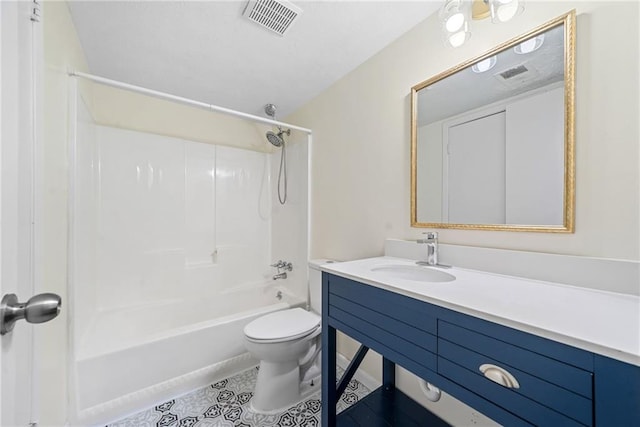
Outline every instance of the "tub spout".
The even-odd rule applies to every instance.
[[[273,280],[284,279],[288,278],[287,277],[287,273],[286,272],[282,272],[282,273],[275,274],[273,277]]]

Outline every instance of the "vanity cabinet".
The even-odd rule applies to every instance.
[[[640,368],[635,366],[561,343],[373,286],[324,272],[323,283],[323,425],[373,425],[371,419],[358,421],[358,413],[381,417],[380,425],[447,425],[418,404],[410,421],[398,422],[399,411],[394,411],[392,400],[377,399],[383,404],[359,403],[336,417],[335,406],[337,402],[335,360],[335,334],[338,329],[384,357],[383,392],[394,393],[394,368],[398,364],[500,423],[507,426],[532,425],[565,426],[640,426]],[[366,413],[358,409],[357,405],[368,405]],[[347,369],[347,375],[355,372],[357,365]],[[395,390],[403,402],[408,398]]]

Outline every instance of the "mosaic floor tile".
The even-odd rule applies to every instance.
[[[108,425],[107,427],[312,427],[319,426],[321,409],[320,388],[306,400],[292,406],[281,413],[268,415],[253,412],[249,406],[258,372],[256,367],[238,374],[159,405]],[[357,380],[352,379],[337,405],[338,413],[369,394],[370,390]],[[342,369],[338,368],[339,377],[342,373]]]

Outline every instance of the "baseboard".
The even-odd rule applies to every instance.
[[[206,367],[190,373],[120,397],[112,400],[80,411],[73,420],[67,423],[67,427],[94,425],[105,425],[134,414],[144,408],[148,408],[163,402],[194,391],[199,388],[204,387],[216,381],[236,374],[257,365],[258,361],[246,353],[232,359]],[[359,368],[353,376],[371,391],[379,387],[381,383]],[[337,354],[337,365],[346,370],[351,361],[341,354]]]
[[[136,413],[141,410],[194,391],[222,379],[236,374],[257,365],[258,361],[248,353],[243,353],[237,357],[205,367],[181,376],[156,384],[152,386],[79,411],[74,420],[68,423],[72,426],[105,425]]]
[[[358,369],[354,375],[354,378],[360,382],[366,387],[370,390],[374,390],[381,386],[381,382],[377,380],[362,369]],[[339,353],[337,355],[337,365],[341,368],[346,370],[350,362],[346,357]]]

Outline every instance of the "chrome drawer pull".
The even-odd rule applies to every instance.
[[[505,369],[495,365],[489,364],[482,364],[479,368],[486,378],[505,387],[510,388],[518,389],[520,387],[518,382],[516,378],[510,373]]]

